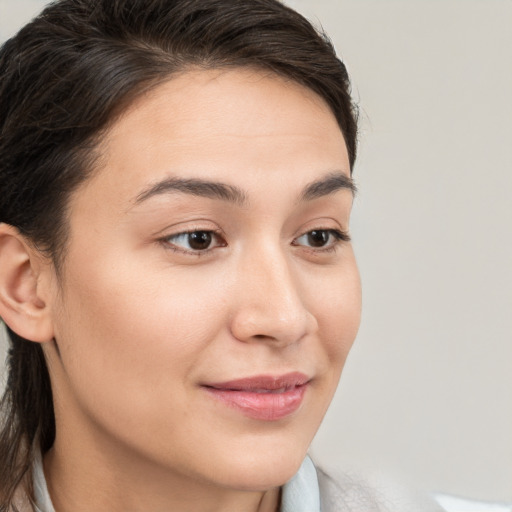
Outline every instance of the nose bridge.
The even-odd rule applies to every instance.
[[[289,255],[276,245],[268,245],[241,258],[239,273],[239,290],[235,313],[232,324],[232,330],[235,337],[243,341],[258,340],[264,339],[287,344],[301,339],[315,324],[314,318],[304,305],[298,280],[291,267]]]

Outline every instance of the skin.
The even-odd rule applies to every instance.
[[[0,313],[19,333],[43,343],[54,391],[57,431],[56,442],[44,460],[45,473],[56,512],[101,510],[118,511],[277,511],[279,506],[279,487],[296,473],[332,398],[360,321],[360,282],[351,243],[334,237],[335,231],[348,232],[353,195],[350,189],[331,187],[319,197],[300,199],[308,185],[336,174],[349,178],[349,163],[344,140],[332,112],[320,97],[299,85],[259,71],[241,69],[226,71],[188,71],[139,98],[111,128],[102,141],[99,169],[71,196],[69,212],[70,235],[64,264],[59,275],[15,231],[3,225],[0,230],[0,253],[12,263],[2,274],[4,295]],[[283,419],[272,421],[255,420],[212,398],[201,384],[261,375],[281,375],[300,370],[310,378],[300,409]],[[237,188],[245,203],[173,190],[141,197],[157,183],[170,178],[210,180]],[[208,251],[191,250],[185,231],[214,231]],[[308,232],[323,229],[327,240],[323,247],[313,247]]]

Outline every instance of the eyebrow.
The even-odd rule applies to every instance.
[[[231,202],[240,206],[244,206],[248,204],[248,198],[246,193],[239,187],[219,182],[201,179],[187,179],[176,177],[170,177],[150,186],[137,195],[134,202],[136,206],[152,197],[175,192]],[[304,188],[299,197],[299,202],[304,202],[309,201],[332,194],[340,190],[345,189],[351,191],[352,195],[356,194],[357,188],[352,178],[340,172],[332,172],[321,178],[310,183]]]
[[[353,196],[355,196],[357,192],[357,188],[352,178],[340,172],[333,172],[307,185],[300,196],[300,202],[309,201],[332,194],[342,189],[350,190]]]
[[[136,205],[154,196],[167,193],[178,192],[196,196],[222,200],[234,203],[243,206],[248,202],[245,192],[238,187],[218,182],[200,179],[187,179],[171,177],[157,183],[151,186],[139,194],[134,201]]]

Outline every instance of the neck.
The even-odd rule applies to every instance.
[[[88,512],[92,510],[107,510],[111,512],[145,512],[149,510],[160,512],[175,510],[186,512],[273,512],[279,511],[280,492],[279,488],[257,491],[231,489],[200,480],[188,475],[181,475],[147,461],[135,454],[113,457],[112,450],[106,451],[87,450],[77,454],[66,448],[67,443],[60,443],[56,439],[55,446],[44,456],[44,470],[49,492],[56,512]]]
[[[229,471],[221,476],[213,461],[206,462],[207,470],[196,473],[193,465],[183,463],[183,453],[180,458],[165,452],[166,444],[162,445],[161,452],[141,449],[117,436],[97,422],[85,412],[68,393],[68,386],[60,385],[60,394],[55,396],[56,439],[52,448],[43,458],[43,467],[50,497],[56,512],[88,512],[92,510],[115,512],[145,512],[149,510],[156,512],[178,511],[183,512],[278,512],[280,505],[280,481],[263,474],[253,487],[254,482],[242,467],[231,475]],[[222,454],[229,458],[231,454]]]

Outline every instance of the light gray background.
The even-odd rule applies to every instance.
[[[364,310],[361,331],[346,368],[338,394],[312,449],[317,459],[330,469],[352,468],[407,481],[420,488],[454,493],[481,499],[512,501],[512,122],[512,1],[500,0],[288,0],[291,5],[324,25],[351,73],[362,116],[360,156],[355,173],[361,192],[356,202],[352,227],[363,280]],[[0,39],[5,39],[40,9],[42,0],[0,0]]]

